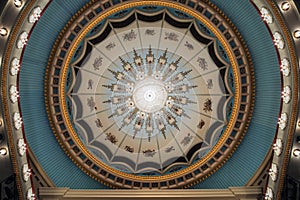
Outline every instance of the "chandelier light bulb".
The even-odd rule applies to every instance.
[[[7,149],[5,148],[1,148],[0,151],[0,155],[6,155],[7,153]]]
[[[14,0],[14,5],[18,8],[22,6],[22,1],[20,0]]]
[[[282,10],[285,11],[289,10],[290,6],[290,3],[288,2],[283,2],[281,6]]]
[[[300,38],[300,30],[296,30],[295,32],[294,30],[294,37],[298,39]]]
[[[8,34],[8,30],[4,27],[3,26],[0,30],[0,35],[2,36],[6,36]]]
[[[296,149],[293,151],[293,155],[296,157],[299,157],[300,153],[300,149]]]

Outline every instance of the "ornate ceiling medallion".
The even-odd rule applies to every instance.
[[[46,95],[49,116],[58,139],[67,153],[81,169],[96,179],[114,187],[127,188],[172,188],[183,187],[202,180],[219,168],[232,153],[241,139],[248,125],[252,108],[253,90],[248,50],[243,48],[242,40],[212,4],[201,3],[192,5],[196,10],[180,7],[175,3],[160,1],[131,1],[109,10],[110,4],[96,4],[86,8],[72,24],[62,33],[63,37],[59,38],[57,47],[53,48],[52,55],[46,79],[48,88]]]

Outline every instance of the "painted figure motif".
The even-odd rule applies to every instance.
[[[98,70],[100,70],[101,65],[102,67],[102,62],[103,58],[101,56],[97,57],[94,61],[93,66],[95,71]]]

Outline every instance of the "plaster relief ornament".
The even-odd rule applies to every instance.
[[[26,152],[27,148],[25,142],[23,138],[22,138],[18,140],[18,152],[20,156],[23,156]]]
[[[35,23],[40,17],[41,11],[42,11],[40,7],[38,7],[34,8],[31,12],[31,14],[30,14],[28,19],[29,21],[29,23]]]
[[[283,98],[283,100],[286,104],[290,102],[291,98],[291,90],[290,86],[285,86],[283,89],[281,97]]]
[[[12,85],[11,84],[9,91],[10,95],[10,99],[12,103],[16,103],[18,101],[19,93],[17,90],[16,86]]]
[[[273,34],[274,41],[275,47],[276,45],[278,49],[283,49],[285,47],[285,43],[283,38],[281,34],[282,33],[276,32]]]
[[[17,42],[17,47],[18,49],[22,49],[27,43],[28,39],[28,35],[27,32],[22,32],[19,37],[19,40]]]
[[[27,191],[26,199],[29,200],[36,200],[36,197],[34,193],[33,194],[33,189],[30,187]]]
[[[17,75],[19,71],[20,67],[20,60],[16,58],[13,58],[10,65],[10,74],[13,76]]]
[[[273,145],[273,149],[276,155],[279,156],[280,156],[282,152],[283,144],[281,139],[277,138],[274,144]]]
[[[272,15],[268,9],[264,7],[262,7],[260,11],[261,13],[261,15],[264,21],[265,21],[269,24],[273,23],[273,19]]]
[[[31,175],[31,169],[29,169],[29,167],[27,163],[25,164],[23,164],[22,169],[23,177],[23,179],[26,183],[28,181]]]
[[[288,117],[287,113],[282,113],[280,118],[279,119],[278,123],[281,130],[284,130],[286,128]]]
[[[263,199],[268,200],[273,200],[273,190],[269,187],[268,186],[265,194],[265,198]]]
[[[18,130],[22,127],[22,123],[23,123],[22,119],[20,115],[20,113],[16,112],[13,114],[14,127],[17,131]]]
[[[290,71],[290,63],[288,59],[287,58],[283,58],[281,61],[281,66],[280,64],[282,74],[287,77],[288,75],[289,77]]]
[[[278,166],[274,163],[272,163],[271,168],[270,168],[268,173],[272,180],[275,181],[277,180],[278,172]]]

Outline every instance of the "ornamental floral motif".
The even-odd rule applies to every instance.
[[[282,95],[283,100],[286,104],[290,102],[291,98],[291,90],[290,86],[286,86],[283,88]]]
[[[290,63],[288,59],[287,58],[283,58],[281,61],[281,66],[280,64],[281,70],[283,75],[287,77],[288,75],[289,77],[290,71]]]
[[[34,8],[31,12],[31,14],[30,14],[28,19],[29,23],[35,23],[40,17],[41,11],[42,11],[40,7],[38,7]]]
[[[20,65],[20,60],[16,58],[13,58],[11,62],[10,69],[10,74],[13,76],[17,75],[19,71]]]
[[[18,140],[18,152],[20,156],[23,156],[25,153],[27,149],[25,142],[23,138],[22,138]]]
[[[266,194],[265,193],[265,198],[263,199],[268,200],[272,200],[273,198],[273,190],[269,187],[267,187]]]
[[[274,163],[272,163],[271,168],[270,168],[268,173],[272,180],[275,181],[277,180],[278,172],[278,166]]]
[[[18,93],[16,86],[12,85],[11,85],[9,90],[10,94],[10,99],[12,103],[16,103],[18,99],[19,95],[19,91]]]
[[[27,43],[28,39],[27,40],[28,35],[27,32],[22,32],[19,37],[19,40],[17,42],[17,47],[18,49],[22,49]]]
[[[278,49],[283,49],[285,47],[285,43],[283,38],[281,34],[282,33],[276,32],[273,34],[274,41],[275,47],[276,45]]]
[[[35,194],[33,193],[33,189],[30,187],[27,191],[27,195],[26,196],[27,200],[35,200],[36,198]]]
[[[273,145],[273,149],[276,155],[279,156],[281,155],[283,146],[282,140],[279,138],[278,137]]]
[[[281,130],[284,130],[286,128],[288,117],[287,113],[282,113],[280,118],[279,119],[278,123]]]
[[[26,183],[28,181],[31,175],[31,169],[29,169],[29,167],[27,163],[23,164],[22,171],[23,175],[23,179]]]
[[[262,18],[263,16],[264,21],[265,21],[269,24],[273,23],[273,19],[272,15],[268,9],[264,7],[262,7],[260,11],[261,13]]]
[[[13,115],[14,126],[16,130],[18,130],[22,127],[22,123],[23,123],[22,119],[20,115],[21,114],[17,112],[16,111]]]

